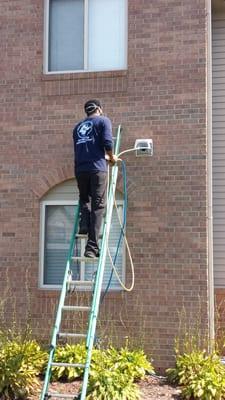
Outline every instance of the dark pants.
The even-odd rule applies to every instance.
[[[80,209],[80,229],[87,228],[88,234],[88,239],[86,247],[86,250],[91,250],[97,255],[99,251],[98,242],[105,206],[106,200],[106,194],[107,176],[106,172],[97,171],[99,172],[82,172],[76,175],[78,186],[79,191]]]

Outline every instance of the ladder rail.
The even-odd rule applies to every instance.
[[[103,280],[105,264],[107,253],[107,247],[108,237],[110,229],[115,195],[118,172],[118,166],[114,165],[112,168],[112,174],[110,186],[109,191],[109,195],[106,216],[103,231],[102,245],[100,256],[96,277],[91,311],[89,320],[89,324],[86,344],[87,350],[87,355],[86,360],[82,387],[80,400],[85,400],[87,390],[89,373],[91,361],[92,349],[93,347],[96,328],[97,318],[99,310],[101,291]],[[115,151],[116,156],[119,152],[119,149],[121,137],[121,126],[119,126],[117,133],[117,138],[116,142]]]
[[[45,374],[45,378],[40,400],[44,400],[48,389],[50,379],[51,367],[53,360],[56,344],[57,338],[57,334],[58,334],[61,321],[64,302],[66,296],[68,275],[70,268],[71,261],[75,240],[75,235],[78,229],[79,217],[80,208],[79,203],[75,213],[75,219],[74,227],[71,238],[69,252],[66,265],[65,273],[60,296],[58,306],[55,323],[52,334],[52,338],[50,346],[50,350],[48,362]]]

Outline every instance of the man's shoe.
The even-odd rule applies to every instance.
[[[97,253],[93,252],[95,251],[89,250],[85,250],[84,255],[84,257],[91,258],[98,258],[99,256],[99,252]]]

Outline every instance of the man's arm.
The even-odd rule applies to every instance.
[[[105,159],[112,165],[113,165],[117,162],[117,158],[113,153],[113,145],[112,130],[111,121],[107,118],[105,116],[104,121],[103,138],[103,142],[106,154]]]

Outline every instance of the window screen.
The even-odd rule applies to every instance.
[[[68,255],[70,242],[73,229],[75,210],[77,206],[69,205],[45,204],[45,211],[44,238],[44,250],[43,263],[44,265],[43,280],[44,285],[58,285],[62,284]],[[115,255],[120,234],[120,225],[118,219],[116,210],[113,210],[111,229],[110,230],[109,247],[113,260]],[[85,280],[91,280],[97,264],[90,260],[84,267],[84,274]],[[123,247],[121,244],[118,255],[116,266],[121,279],[123,274]],[[107,258],[103,283],[104,281],[103,287],[106,287],[111,273],[111,265],[108,255]],[[77,280],[81,279],[80,262],[74,262],[72,269],[73,273],[73,279]],[[120,287],[114,273],[110,288],[113,289],[119,289]],[[78,240],[75,255],[80,255],[80,240]],[[122,213],[123,206],[119,204],[119,212]]]
[[[86,70],[109,70],[126,68],[126,37],[127,25],[126,21],[127,15],[127,0],[49,0],[47,31],[48,45],[46,48],[48,52],[47,59],[48,61],[47,72]]]

